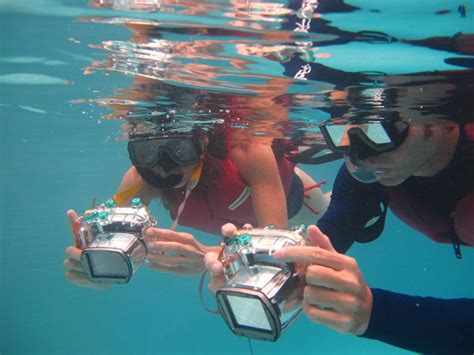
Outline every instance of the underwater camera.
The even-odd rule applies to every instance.
[[[306,226],[302,226],[294,230],[262,229],[239,230],[237,235],[226,239],[219,258],[223,265],[226,284],[217,290],[216,295],[219,311],[232,332],[237,335],[260,340],[276,341],[301,312],[301,301],[296,303],[298,292],[302,290],[303,282],[300,278],[295,263],[287,263],[276,260],[272,255],[276,250],[289,246],[301,246],[306,244],[305,235]]]
[[[83,271],[92,282],[99,283],[113,283],[122,284],[127,283],[146,258],[147,253],[146,246],[142,238],[142,228],[156,226],[156,220],[150,213],[147,207],[141,203],[140,198],[133,198],[130,207],[117,207],[113,200],[109,200],[95,209],[86,211],[78,220],[74,226],[74,236],[76,246],[83,250],[81,256],[81,266]]]

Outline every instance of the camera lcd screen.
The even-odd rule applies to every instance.
[[[108,251],[96,251],[89,254],[90,267],[92,276],[96,278],[128,278],[129,271],[128,266],[124,260],[123,256],[121,254]]]
[[[228,304],[229,303],[236,321],[240,326],[248,327],[270,331],[272,331],[272,329],[269,322],[263,305],[260,300],[256,298],[242,297],[237,296],[233,295],[227,295]]]

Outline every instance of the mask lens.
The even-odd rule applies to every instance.
[[[157,148],[152,140],[141,140],[137,141],[129,141],[129,151],[132,162],[135,166],[146,167],[152,167],[156,164],[157,156],[156,151],[157,153]]]
[[[173,159],[172,159],[168,152],[164,151],[161,151],[157,153],[157,157],[156,162],[153,166],[158,166],[162,168],[165,171],[169,171],[175,168],[181,166]]]
[[[347,125],[337,125],[327,126],[327,130],[332,141],[335,146],[340,148],[344,148],[350,146],[350,141],[348,135],[349,130],[356,130],[364,134],[368,140],[375,144],[384,144],[391,143],[391,139],[382,124],[378,123],[373,123],[369,124]]]
[[[347,134],[347,125],[329,125],[326,127],[330,138],[335,147],[341,148],[348,147],[349,145],[349,140]]]
[[[166,147],[166,151],[171,155],[176,162],[183,166],[186,165],[196,164],[199,160],[198,154],[194,145],[191,139],[174,139],[169,141]]]
[[[378,123],[373,123],[375,124],[370,124],[358,125],[357,127],[361,129],[365,134],[369,140],[376,144],[387,144],[392,142],[392,141],[382,124]]]

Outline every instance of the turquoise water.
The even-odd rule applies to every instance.
[[[42,354],[249,354],[247,341],[232,334],[220,317],[206,312],[198,301],[198,277],[183,277],[161,273],[142,267],[130,284],[100,292],[81,288],[68,283],[64,277],[64,250],[73,242],[65,215],[67,209],[73,208],[81,212],[89,207],[94,196],[100,202],[114,194],[123,175],[130,165],[126,151],[126,141],[120,139],[122,121],[103,118],[111,113],[107,106],[99,104],[103,98],[131,96],[135,91],[122,95],[116,93],[132,86],[133,76],[123,74],[129,70],[111,70],[93,62],[106,62],[106,54],[117,55],[117,51],[96,47],[104,41],[130,41],[131,32],[122,26],[83,20],[96,16],[108,16],[145,18],[162,16],[161,21],[195,23],[223,26],[222,17],[195,15],[191,18],[165,13],[151,15],[95,9],[80,1],[46,1],[9,3],[5,0],[0,3],[1,42],[0,65],[0,108],[2,124],[0,131],[0,355]],[[356,257],[369,285],[404,293],[440,297],[474,297],[472,278],[474,252],[464,247],[462,261],[455,258],[451,246],[435,244],[389,215],[383,236],[371,244],[354,246],[348,254]],[[323,63],[333,68],[350,71],[382,71],[391,74],[454,69],[442,61],[450,54],[396,43],[394,47],[370,47],[369,53],[365,43],[323,48],[333,55]],[[254,354],[404,354],[408,352],[373,341],[342,335],[310,322],[303,316],[275,343],[253,342]],[[403,1],[400,8],[378,4],[382,18],[373,19],[370,29],[389,32],[393,36],[412,39],[472,30],[472,14],[463,22],[450,1],[438,2],[436,9]],[[221,62],[224,68],[217,80],[201,81],[201,87],[212,92],[249,92],[267,76],[283,77],[283,70],[279,63],[256,56],[249,64],[247,82]],[[322,119],[328,116],[324,111],[309,114],[314,101],[301,99],[302,104],[289,111],[298,128],[309,134],[314,131],[310,118]],[[359,15],[347,21],[344,14],[327,15],[334,24],[348,23],[346,30],[360,31],[376,14],[368,2]],[[330,188],[340,161],[318,166],[302,166],[316,180],[327,179]],[[287,92],[312,93],[316,88],[322,92],[332,86],[326,83],[291,85]],[[193,232],[202,242],[211,245],[219,241],[217,237],[183,227],[179,230]],[[161,225],[171,225],[171,220],[159,203],[152,208]],[[167,77],[170,84],[195,90],[197,83]],[[219,52],[231,58],[239,55],[226,44]],[[450,14],[435,17],[433,10],[454,8]],[[408,30],[422,19],[427,24],[415,33]],[[170,32],[167,39],[178,41],[187,35]],[[215,70],[215,57],[201,61]],[[92,67],[90,75],[83,75],[86,67]],[[226,82],[219,90],[214,86],[220,81]],[[131,105],[140,108],[146,107],[146,102]],[[164,105],[174,99],[163,97]],[[120,64],[120,58],[110,59]],[[367,61],[367,52],[373,60]]]

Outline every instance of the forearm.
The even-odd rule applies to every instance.
[[[378,340],[407,350],[426,353],[447,354],[472,354],[474,350],[474,299],[463,298],[459,299],[443,299],[428,297],[411,296],[378,289],[372,289],[373,297],[373,304],[369,327],[362,337]]]
[[[255,188],[251,189],[253,206],[253,210],[257,220],[259,227],[264,227],[272,224],[279,228],[288,228],[288,221],[286,203],[286,198],[283,192],[283,188],[281,185],[274,189],[272,191],[265,187],[263,189],[259,188]]]
[[[161,191],[151,186],[145,182],[139,174],[134,167],[131,167],[124,176],[120,184],[118,191],[114,197],[119,201],[115,201],[120,205],[129,205],[131,198],[139,197],[144,204],[149,205],[153,199],[160,198],[161,196]]]
[[[263,227],[273,223],[279,228],[286,228],[288,224],[286,198],[285,191],[281,180],[279,168],[274,154],[270,145],[251,143],[247,146],[239,149],[234,148],[232,152],[232,159],[242,177],[250,188],[253,211],[259,227]]]

